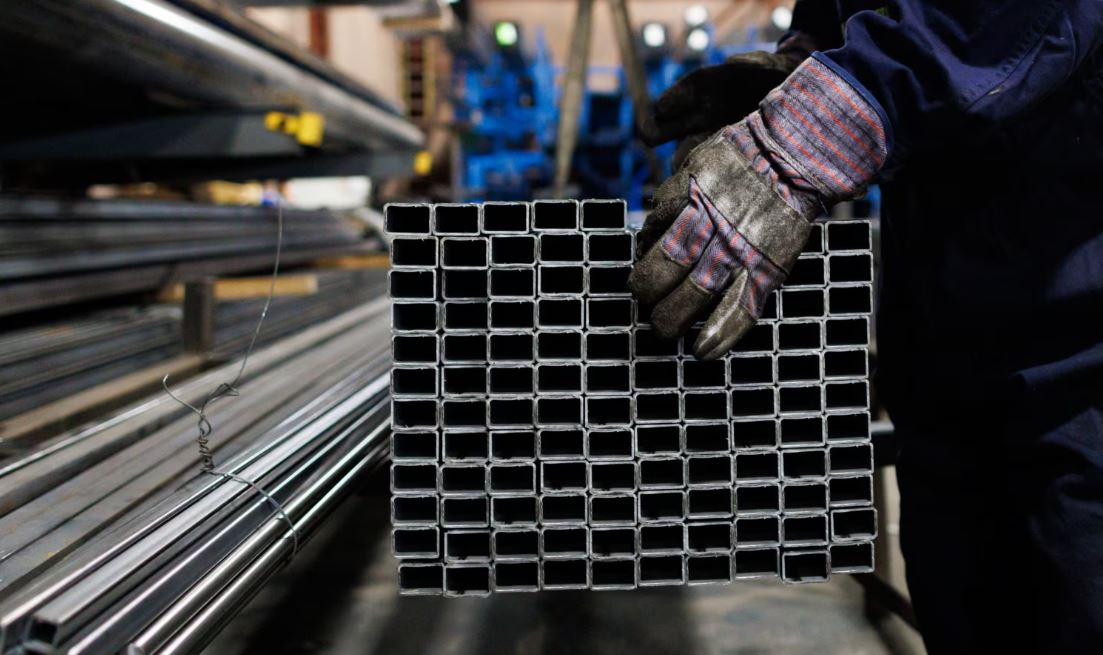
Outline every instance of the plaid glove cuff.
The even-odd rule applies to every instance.
[[[882,169],[887,157],[887,135],[879,113],[855,88],[828,67],[813,57],[805,60],[783,84],[769,93],[758,110],[739,123],[725,128],[725,135],[738,146],[755,171],[769,180],[783,199],[798,212],[811,219],[830,204],[858,196]]]

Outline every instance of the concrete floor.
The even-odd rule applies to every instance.
[[[396,590],[396,566],[390,555],[385,476],[377,475],[360,495],[347,502],[288,569],[271,582],[207,649],[209,655],[282,655],[320,653],[341,655],[594,654],[646,653],[650,655],[724,654],[861,655],[892,652],[863,615],[859,585],[842,575],[825,584],[786,586],[774,582],[740,581],[732,585],[668,588],[622,592],[551,592],[536,594],[500,594],[487,598],[398,597]]]

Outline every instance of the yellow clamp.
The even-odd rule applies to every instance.
[[[305,146],[317,147],[322,144],[324,132],[324,118],[320,113],[306,111],[299,114],[292,114],[281,112],[268,112],[265,117],[265,127],[271,131],[284,133],[295,137],[298,143]]]

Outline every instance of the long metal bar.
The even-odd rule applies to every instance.
[[[562,197],[571,169],[571,162],[577,141],[582,101],[586,83],[592,26],[593,0],[578,0],[570,47],[566,72],[564,78],[557,130],[554,188],[557,196]]]
[[[417,148],[423,136],[411,123],[342,87],[172,3],[161,0],[44,0],[32,3],[3,3],[0,7],[0,32],[14,43],[30,43],[83,66],[113,73],[123,80],[195,102],[224,107],[287,109],[322,112],[326,120],[326,133],[346,142],[377,148]]]

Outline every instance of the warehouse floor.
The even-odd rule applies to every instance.
[[[399,597],[396,593],[396,568],[389,552],[386,475],[376,475],[361,495],[347,502],[288,569],[272,581],[206,651],[213,655],[326,653],[338,655],[473,654],[593,654],[647,653],[651,655],[803,653],[863,655],[889,652],[863,613],[859,585],[841,575],[826,584],[787,586],[774,582],[743,581],[729,586],[666,588],[625,592],[559,592],[540,594],[502,594],[486,599],[448,599],[432,597]]]

